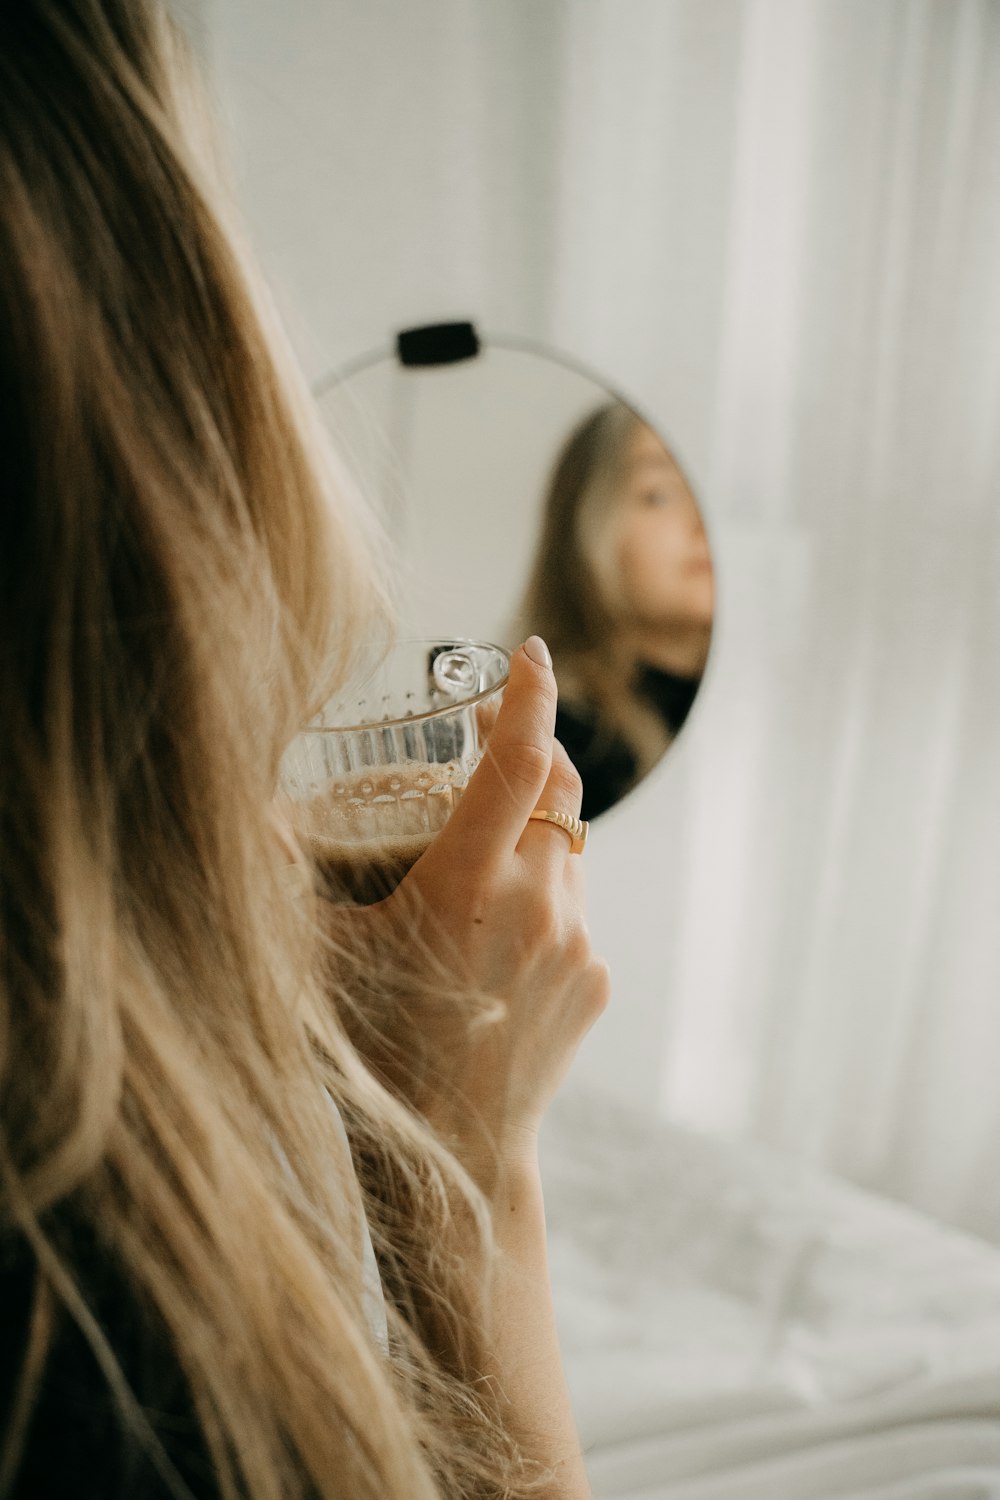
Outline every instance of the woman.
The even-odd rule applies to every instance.
[[[657,435],[631,408],[615,401],[595,410],[573,431],[556,461],[545,502],[542,537],[521,616],[521,627],[541,632],[551,647],[561,694],[556,733],[584,779],[583,816],[592,818],[620,799],[656,762],[681,727],[694,700],[707,661],[714,609],[713,571],[699,508],[675,459]]]
[[[295,895],[287,861],[306,861],[271,808],[282,750],[349,673],[359,645],[386,620],[371,544],[325,453],[299,380],[224,220],[182,40],[157,0],[22,0],[0,12],[0,432],[6,479],[0,538],[0,1321],[0,1496],[332,1498],[587,1495],[553,1328],[535,1147],[539,1121],[582,1036],[607,1001],[608,977],[586,942],[579,869],[561,830],[529,817],[535,807],[578,813],[580,781],[552,740],[556,687],[541,641],[517,652],[491,749],[452,822],[391,898],[357,917]],[[389,1339],[383,1351],[366,1315],[365,1220],[382,1274]]]

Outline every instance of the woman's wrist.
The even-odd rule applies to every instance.
[[[548,1268],[544,1197],[537,1153],[537,1135],[532,1131],[503,1156],[489,1197],[497,1252],[488,1317],[491,1357],[487,1372],[503,1395],[508,1423],[531,1458],[548,1468],[552,1477],[544,1493],[545,1500],[590,1500],[591,1495],[562,1363]]]
[[[498,1133],[492,1133],[484,1123],[474,1128],[466,1126],[460,1130],[441,1128],[431,1115],[425,1115],[427,1122],[491,1203],[496,1199],[505,1197],[512,1189],[520,1190],[539,1179],[538,1131],[533,1127],[506,1127]]]

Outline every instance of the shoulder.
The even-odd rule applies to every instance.
[[[579,705],[560,703],[556,717],[556,735],[580,774],[584,790],[582,816],[587,819],[595,817],[618,801],[635,782],[638,764],[634,750],[623,737],[603,724],[595,711]]]
[[[52,1298],[53,1310],[36,1395],[31,1405],[8,1500],[32,1500],[41,1496],[73,1495],[75,1500],[165,1500],[177,1491],[166,1483],[143,1441],[120,1411],[90,1343],[74,1321]],[[218,1500],[211,1466],[185,1380],[163,1329],[132,1292],[122,1272],[88,1248],[75,1267],[83,1294],[144,1414],[162,1444],[167,1460],[198,1500]],[[47,1295],[31,1250],[20,1237],[0,1236],[0,1421],[8,1434],[17,1412],[25,1362],[33,1332],[44,1325],[39,1315]]]
[[[682,726],[692,706],[700,686],[701,678],[682,677],[655,667],[645,667],[639,682],[639,692],[656,711],[672,734],[676,734]]]

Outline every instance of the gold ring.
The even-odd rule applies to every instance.
[[[589,823],[566,813],[537,809],[529,815],[529,820],[540,820],[549,822],[557,826],[567,833],[571,841],[570,854],[582,854],[586,844],[589,831]]]

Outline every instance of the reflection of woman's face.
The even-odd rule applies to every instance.
[[[629,440],[620,506],[619,561],[622,597],[627,612],[636,622],[648,627],[711,626],[714,604],[713,574],[708,544],[699,510],[680,470],[657,435],[644,424],[637,424]]]

